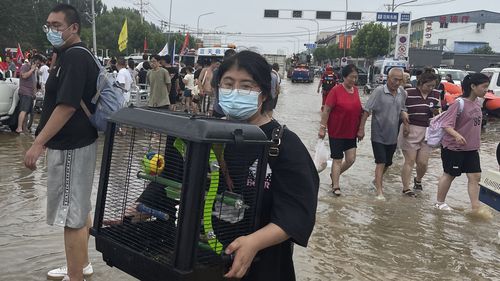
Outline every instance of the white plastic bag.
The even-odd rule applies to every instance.
[[[323,171],[327,166],[327,161],[329,158],[330,154],[329,150],[322,139],[318,139],[315,149],[315,154],[313,160],[315,165],[318,172],[319,173]]]

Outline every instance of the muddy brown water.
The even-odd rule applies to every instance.
[[[307,248],[295,247],[294,258],[298,280],[500,280],[500,215],[489,208],[490,218],[468,215],[469,202],[465,176],[455,179],[447,199],[448,203],[458,210],[448,213],[437,212],[431,207],[435,199],[438,177],[443,173],[438,150],[434,151],[429,162],[429,170],[424,179],[424,190],[418,199],[402,197],[400,174],[403,159],[401,154],[396,154],[393,168],[389,170],[384,182],[387,201],[383,202],[375,200],[371,183],[374,173],[374,165],[369,137],[359,143],[356,163],[341,178],[342,196],[337,198],[329,192],[329,171],[323,171],[320,175],[321,180],[316,225]],[[0,280],[46,280],[46,271],[65,263],[62,228],[48,226],[45,222],[46,186],[46,170],[44,158],[40,160],[38,170],[32,172],[23,166],[23,155],[33,141],[32,134],[16,135],[4,129],[0,135]],[[312,84],[294,84],[283,80],[283,93],[278,102],[275,118],[297,133],[312,153],[316,143],[321,96],[316,93],[317,81]],[[483,170],[498,169],[495,158],[495,148],[500,139],[500,119],[491,119],[482,134],[481,161]],[[95,272],[91,280],[127,281],[136,279],[104,263],[91,238],[90,243],[90,256]],[[97,191],[96,187],[92,197],[94,203]],[[104,138],[100,137],[100,152]],[[367,122],[367,133],[368,137],[370,128]],[[364,102],[368,96],[362,96]]]

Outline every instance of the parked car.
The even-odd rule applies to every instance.
[[[19,95],[18,97],[19,79],[17,78],[5,78],[0,81],[0,125],[7,125],[11,131],[15,131],[17,127],[19,111]],[[32,125],[33,119],[33,110],[29,115],[28,113],[25,120],[26,124],[26,128],[30,129]],[[2,74],[3,78],[5,76]]]
[[[390,69],[395,67],[399,68],[408,69],[409,65],[407,61],[403,60],[396,60],[388,58],[375,61],[369,68],[367,76],[367,81],[364,86],[364,91],[366,94],[370,94],[372,90],[376,88],[377,86],[386,84],[387,78],[388,73]]]
[[[500,67],[491,67],[481,70],[481,73],[487,75],[490,79],[490,83],[488,87],[488,92],[485,96],[485,100],[483,104],[483,108],[490,114],[500,117]]]
[[[367,81],[368,73],[366,69],[367,68],[361,67],[357,67],[358,69],[358,79],[356,85],[361,86],[363,86],[367,84]]]

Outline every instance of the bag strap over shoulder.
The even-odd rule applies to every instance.
[[[69,48],[65,51],[68,51],[72,49],[80,49],[84,50],[91,56],[98,67],[101,71],[103,68],[103,67],[99,61],[97,59],[87,48],[80,46],[74,46]]]
[[[65,51],[68,51],[72,49],[82,49],[84,50],[91,56],[101,72],[103,69],[102,65],[100,63],[96,58],[88,49],[81,46],[74,46],[69,48]],[[80,100],[80,105],[82,109],[89,118],[90,118],[91,114],[91,112],[83,101],[83,100],[84,99]],[[98,92],[97,91],[96,95],[99,95],[99,89]]]

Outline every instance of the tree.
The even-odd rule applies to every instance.
[[[373,23],[373,22],[364,25],[357,33],[351,45],[351,54],[353,57],[357,57],[374,58],[385,55],[387,53],[389,37],[389,30],[379,23]]]
[[[483,45],[485,46],[474,48],[474,49],[470,51],[470,53],[475,54],[495,54],[495,53],[489,45]]]
[[[3,53],[4,48],[9,47],[16,47],[18,42],[24,51],[31,48],[35,48],[43,52],[51,48],[50,43],[47,41],[45,33],[42,31],[42,27],[45,23],[50,10],[60,1],[54,0],[24,0],[22,1],[12,1],[7,5],[0,5],[0,25],[3,29],[0,33],[0,53]],[[73,0],[72,3],[81,15],[82,26],[82,30],[86,27],[90,27],[89,17],[85,16],[90,13],[90,2],[87,0]],[[103,5],[101,0],[95,0],[95,11],[98,16],[107,9],[105,5]]]

